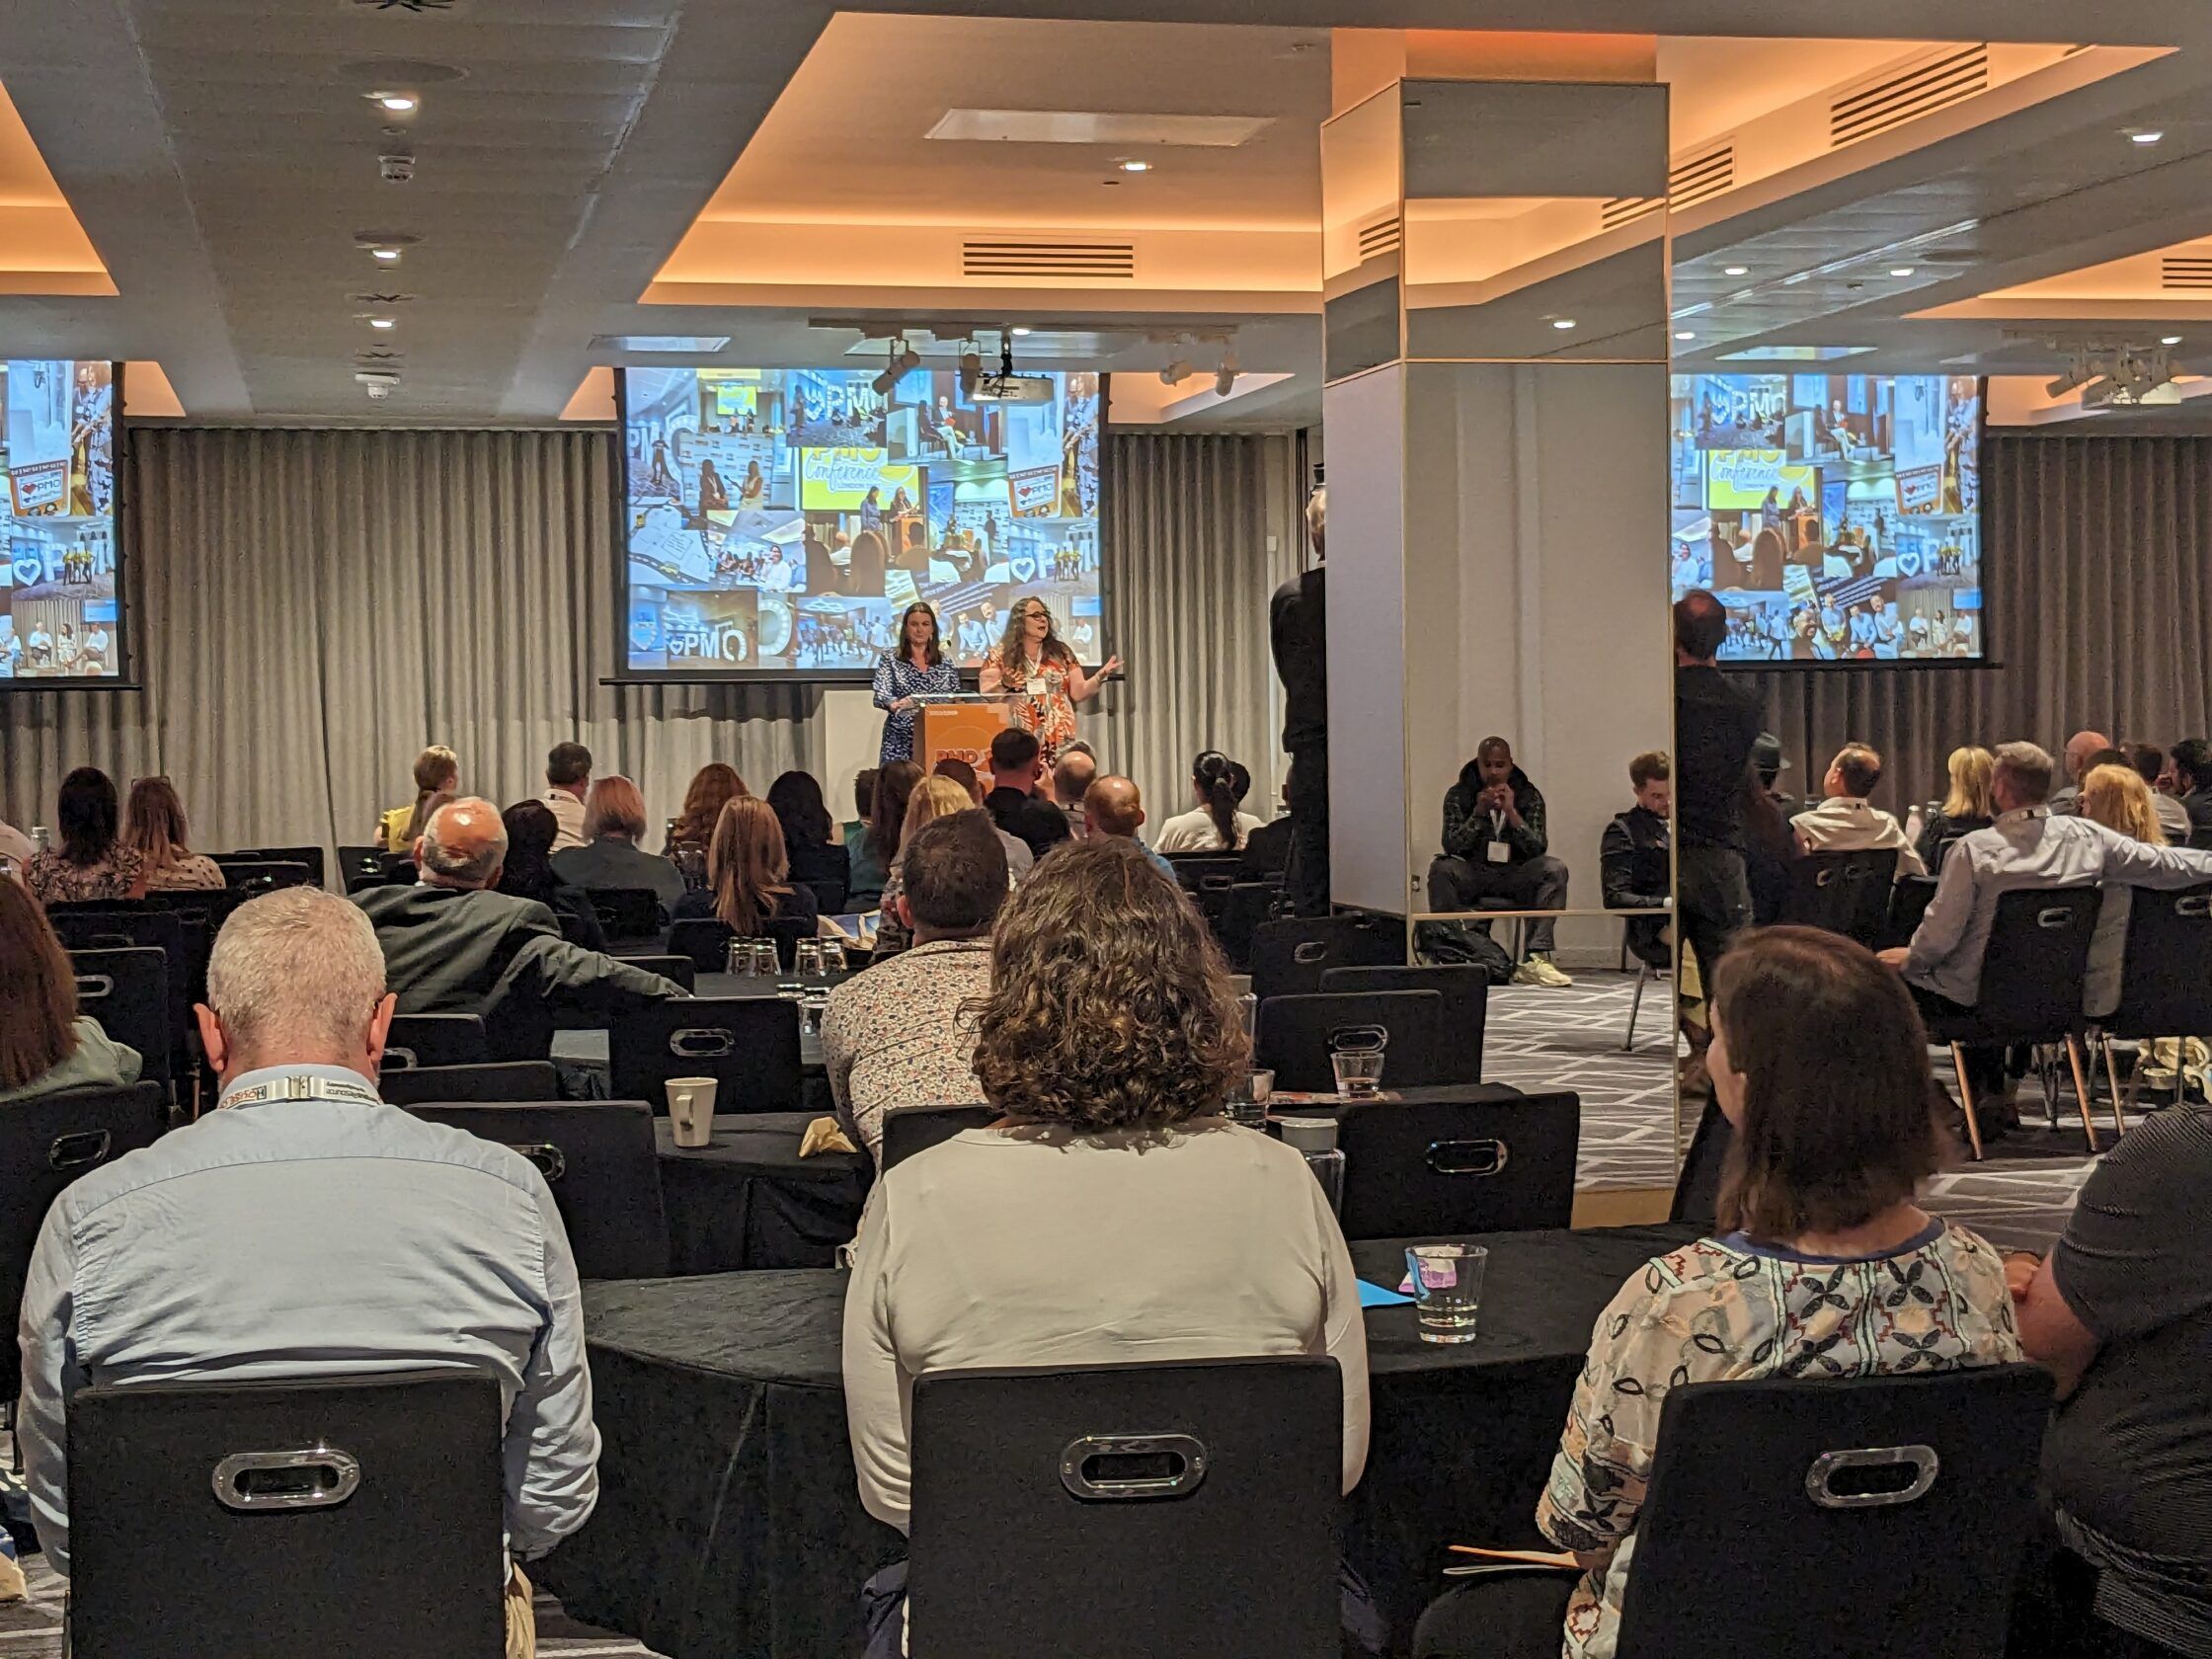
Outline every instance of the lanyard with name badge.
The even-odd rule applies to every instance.
[[[383,1104],[378,1094],[364,1082],[335,1079],[296,1072],[272,1081],[239,1087],[226,1091],[218,1101],[217,1110],[276,1101],[295,1101],[305,1099],[336,1100],[368,1105]]]

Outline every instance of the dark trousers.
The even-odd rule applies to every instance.
[[[1294,750],[1287,799],[1291,817],[1291,847],[1285,882],[1285,895],[1294,915],[1302,917],[1327,916],[1331,909],[1328,750],[1323,746]]]
[[[1744,853],[1729,847],[1677,845],[1678,908],[1683,941],[1697,954],[1700,979],[1709,998],[1712,972],[1734,937],[1751,923],[1751,903]]]
[[[1480,899],[1501,899],[1521,909],[1553,910],[1565,908],[1570,872],[1562,861],[1547,855],[1513,863],[1496,864],[1445,855],[1433,859],[1428,875],[1429,908],[1439,911],[1473,910]],[[1527,930],[1527,953],[1549,956],[1553,948],[1555,923],[1548,918],[1531,918]]]

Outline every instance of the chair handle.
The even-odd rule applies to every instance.
[[[1208,1464],[1204,1443],[1187,1434],[1165,1434],[1081,1437],[1068,1443],[1063,1450],[1060,1472],[1063,1485],[1077,1498],[1093,1501],[1137,1501],[1187,1495],[1203,1482]],[[1165,1475],[1109,1475],[1110,1463],[1129,1459],[1167,1459],[1171,1471]]]
[[[2191,895],[2178,898],[2174,905],[2174,912],[2181,917],[2200,918],[2212,915],[2212,898],[2204,895]]]
[[[680,1028],[671,1033],[668,1043],[670,1053],[684,1058],[713,1058],[729,1056],[735,1052],[736,1042],[732,1032],[717,1028]]]
[[[1366,1052],[1387,1051],[1388,1033],[1385,1027],[1376,1024],[1361,1024],[1332,1028],[1328,1038],[1329,1053]]]
[[[2064,907],[2051,907],[2039,910],[2036,915],[2036,926],[2048,930],[2061,930],[2073,925],[2074,913],[2071,908]]]
[[[1307,940],[1298,943],[1294,948],[1292,954],[1294,962],[1304,965],[1309,965],[1323,961],[1328,953],[1325,941]]]
[[[399,1070],[409,1070],[419,1068],[421,1064],[416,1050],[402,1046],[387,1046],[384,1052],[380,1069]]]
[[[1833,868],[1823,868],[1814,874],[1814,885],[1818,888],[1825,888],[1832,884],[1838,872]]]
[[[80,1001],[103,999],[115,993],[116,986],[113,977],[104,974],[75,975],[75,985]]]
[[[522,1156],[535,1166],[549,1185],[561,1181],[566,1169],[565,1154],[555,1143],[516,1144],[508,1142],[509,1147]]]
[[[108,1157],[112,1145],[112,1135],[108,1129],[67,1134],[56,1138],[49,1145],[47,1156],[50,1168],[56,1171],[87,1167],[102,1162]]]
[[[1509,1162],[1509,1146],[1502,1139],[1443,1141],[1432,1143],[1427,1149],[1426,1160],[1431,1170],[1441,1175],[1489,1177],[1501,1173]]]
[[[238,1453],[224,1457],[213,1467],[211,1483],[215,1498],[227,1508],[239,1512],[296,1511],[334,1507],[353,1495],[360,1483],[359,1461],[344,1451],[321,1444],[298,1450]],[[255,1476],[270,1477],[256,1482]]]
[[[1918,1500],[1932,1488],[1939,1469],[1939,1457],[1931,1446],[1918,1444],[1902,1446],[1827,1452],[1817,1457],[1804,1477],[1806,1494],[1817,1507],[1834,1510],[1852,1510],[1898,1506]],[[1839,1472],[1851,1469],[1910,1466],[1916,1472],[1910,1484],[1898,1490],[1847,1492],[1837,1490],[1833,1479]]]

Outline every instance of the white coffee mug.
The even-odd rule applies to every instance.
[[[697,1149],[710,1144],[718,1081],[711,1077],[677,1077],[667,1080],[665,1085],[674,1144],[677,1147]]]

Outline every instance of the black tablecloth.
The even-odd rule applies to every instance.
[[[698,1150],[675,1147],[670,1119],[656,1118],[661,1182],[671,1247],[672,1274],[708,1275],[747,1269],[785,1269],[832,1266],[834,1247],[852,1238],[873,1174],[866,1153],[828,1153],[801,1159],[798,1146],[814,1113],[716,1115],[711,1143]]]
[[[539,1577],[577,1617],[628,1633],[678,1659],[853,1659],[861,1647],[858,1587],[875,1568],[905,1553],[904,1540],[861,1510],[846,1432],[838,1362],[844,1276],[824,1272],[761,1272],[586,1287],[596,1419],[604,1437],[599,1507],[589,1525],[542,1563]],[[1423,1603],[1441,1588],[1442,1545],[1454,1541],[1536,1542],[1532,1519],[1596,1315],[1642,1261],[1695,1234],[1681,1226],[1492,1235],[1479,1340],[1458,1348],[1421,1344],[1409,1306],[1368,1312],[1374,1415],[1367,1475],[1347,1505],[1346,1554],[1374,1587],[1401,1641]],[[1369,1243],[1353,1247],[1363,1277],[1394,1286],[1403,1275],[1402,1247]]]

